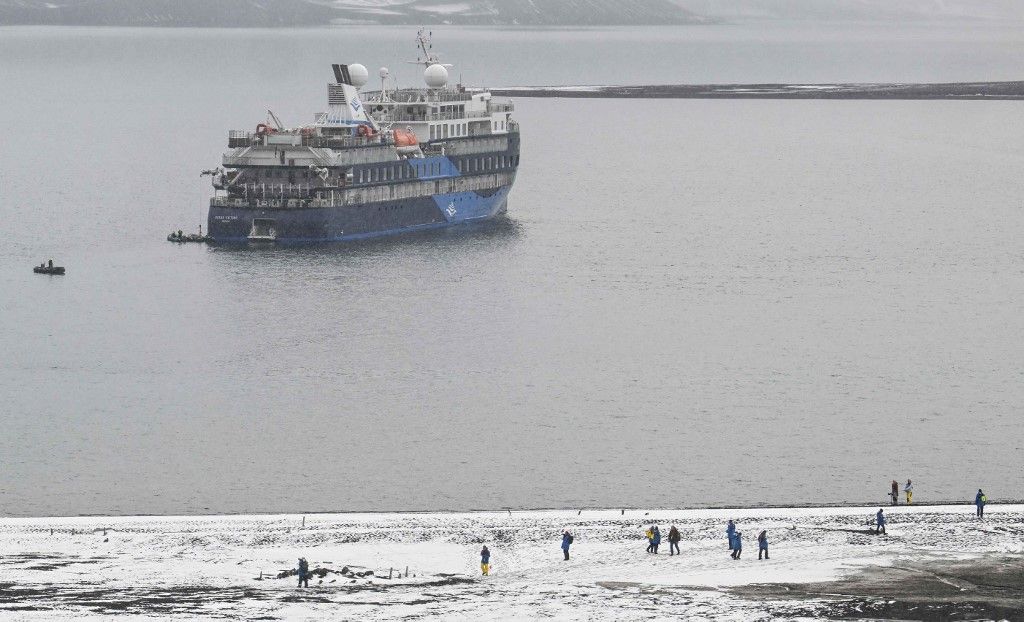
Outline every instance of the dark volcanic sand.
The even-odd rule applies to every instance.
[[[788,599],[805,601],[824,600],[825,606],[809,606],[804,615],[834,619],[863,619],[922,620],[929,621],[995,619],[1024,620],[1024,556],[989,556],[961,560],[937,558],[897,559],[891,567],[872,566],[835,582],[791,584],[773,584],[742,586],[729,591],[744,598],[773,600]],[[794,610],[787,606],[786,615],[794,615]]]

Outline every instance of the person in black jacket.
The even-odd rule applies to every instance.
[[[672,525],[668,534],[668,538],[670,545],[670,556],[674,554],[680,554],[679,543],[681,539],[681,535],[676,526]]]

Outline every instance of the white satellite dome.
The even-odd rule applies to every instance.
[[[369,77],[368,72],[365,66],[361,64],[351,64],[348,68],[350,78],[353,86],[360,88],[368,82]]]
[[[429,65],[424,72],[424,79],[428,87],[433,88],[442,88],[448,83],[448,71],[443,65],[437,64]]]
[[[386,67],[380,67],[379,72],[379,76],[381,79],[385,79],[389,77],[390,73],[388,68]]]

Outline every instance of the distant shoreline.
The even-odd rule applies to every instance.
[[[600,85],[590,86],[531,86],[494,88],[489,90],[493,95],[521,97],[676,99],[822,99],[929,100],[1024,100],[1024,81],[1001,81],[995,82],[908,83],[807,83],[773,84],[769,83],[731,84]]]

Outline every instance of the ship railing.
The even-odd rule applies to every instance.
[[[256,208],[271,209],[280,209],[289,208],[294,209],[312,207],[324,207],[330,204],[329,199],[253,199],[222,197],[212,197],[210,201],[210,205],[216,207]]]
[[[396,122],[415,122],[438,121],[468,119],[486,117],[490,115],[486,112],[482,111],[472,111],[464,113],[419,113],[397,112],[389,112],[381,115],[381,119],[385,121]]]
[[[387,144],[391,141],[391,134],[382,132],[374,136],[368,137],[356,136],[316,135],[315,134],[302,137],[301,146],[321,148],[345,148]]]
[[[303,146],[326,148],[344,148],[384,144],[390,141],[391,137],[389,133],[381,133],[371,137],[357,136],[302,134],[299,144]],[[233,130],[228,133],[228,148],[235,148],[265,145],[263,138],[266,134],[259,134],[252,132]]]
[[[470,101],[475,93],[464,91],[428,91],[424,89],[406,89],[388,90],[387,99],[394,102],[403,103],[427,103],[440,101],[445,102],[461,102]],[[362,101],[369,103],[377,103],[380,98],[380,90],[362,92]]]

